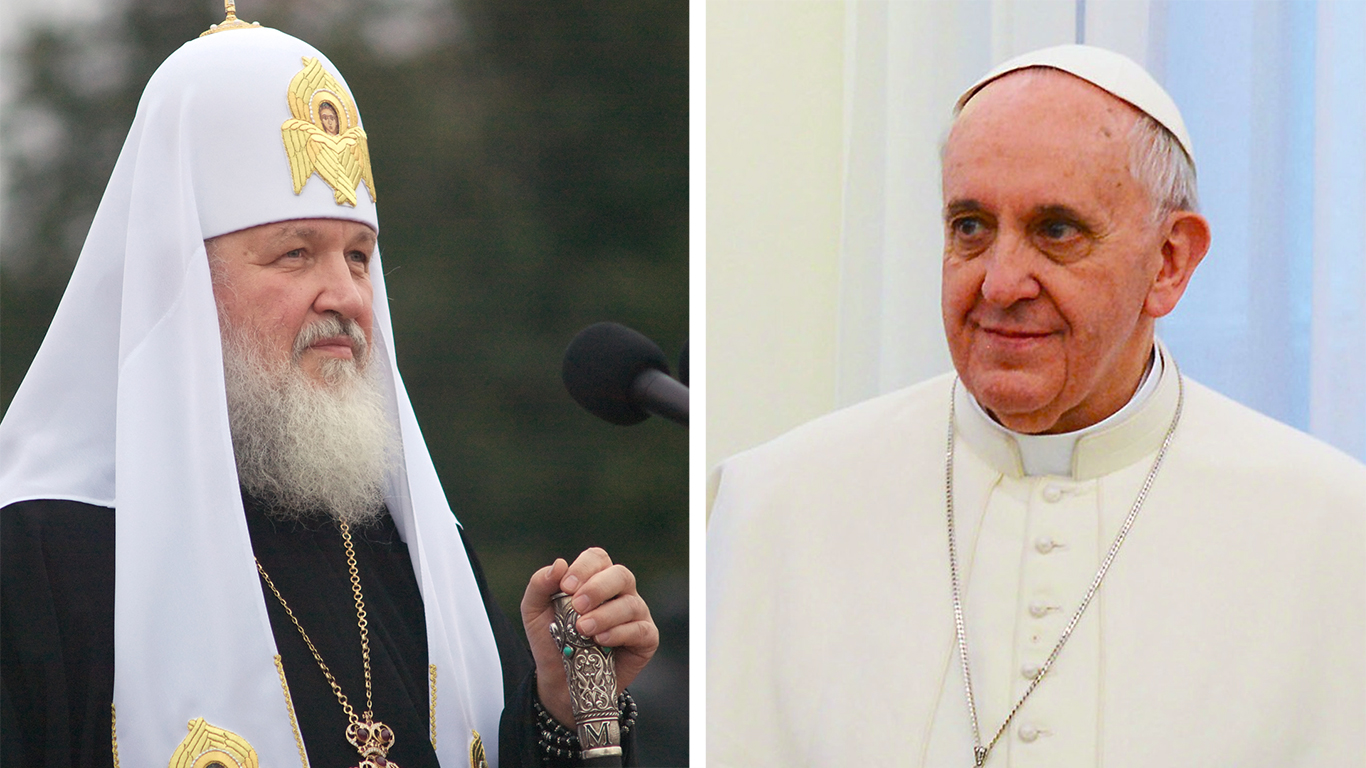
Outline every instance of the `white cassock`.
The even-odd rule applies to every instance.
[[[1059,658],[989,755],[987,766],[1103,766],[1111,768],[1366,766],[1366,467],[1338,451],[1186,379],[1183,415],[1148,498],[1096,597]],[[955,642],[945,516],[945,456],[952,374],[834,413],[721,464],[708,538],[708,764],[715,766],[971,766],[973,740]],[[1069,474],[1028,475],[1015,437],[985,416],[960,385],[956,397],[955,504],[971,674],[984,741],[989,741],[1056,643],[1139,492],[1177,407],[1178,376],[1166,350],[1151,393],[1076,442]]]

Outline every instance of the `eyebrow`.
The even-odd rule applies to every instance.
[[[1036,207],[1030,211],[1029,218],[1034,219],[1046,217],[1064,218],[1079,222],[1089,222],[1090,218],[1072,207],[1062,204],[1049,204]],[[965,213],[978,213],[986,211],[985,206],[975,199],[964,199],[952,201],[944,206],[943,216],[946,220]]]
[[[1084,222],[1090,219],[1075,209],[1065,205],[1059,204],[1053,204],[1038,207],[1032,213],[1032,218],[1049,217],[1065,218],[1080,222]]]
[[[311,227],[297,225],[289,223],[281,224],[274,232],[272,240],[279,241],[297,237],[306,238],[315,234],[316,230]]]
[[[943,212],[943,218],[947,219],[963,213],[977,212],[981,212],[985,211],[985,207],[978,201],[973,199],[966,199],[964,200],[954,200],[945,205]]]

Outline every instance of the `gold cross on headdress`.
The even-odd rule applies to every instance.
[[[220,24],[211,25],[209,29],[199,35],[201,37],[218,32],[234,29],[260,27],[259,22],[247,22],[240,20],[236,17],[234,0],[225,0],[226,19]]]

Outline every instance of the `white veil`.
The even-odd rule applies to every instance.
[[[292,79],[312,56],[349,92],[335,67],[311,46],[273,29],[223,31],[185,44],[152,76],[51,329],[0,426],[0,506],[27,499],[67,499],[116,508],[115,695],[119,760],[123,765],[165,766],[195,717],[237,734],[252,744],[263,766],[284,766],[300,759],[273,657],[277,654],[242,509],[226,409],[219,327],[203,239],[265,223],[298,218],[346,218],[378,228],[375,206],[363,184],[355,206],[337,204],[327,183],[313,175],[296,196],[280,127],[292,117],[286,95]],[[503,684],[497,648],[460,537],[394,362],[391,323],[378,251],[372,264],[376,364],[383,367],[391,412],[402,436],[404,462],[386,483],[386,501],[409,551],[425,605],[429,661],[438,668],[437,726],[439,758],[444,765],[464,765],[472,729],[483,735],[490,764],[495,766]]]

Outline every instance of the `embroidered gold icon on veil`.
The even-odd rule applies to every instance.
[[[471,768],[489,768],[486,758],[482,740],[477,730],[472,730],[473,737],[470,746],[470,762]]]
[[[336,203],[354,206],[357,202],[356,190],[359,183],[365,182],[371,201],[375,201],[375,188],[365,132],[360,128],[356,106],[337,80],[324,70],[318,58],[303,57],[304,68],[291,80],[287,96],[292,117],[281,126],[282,136],[290,163],[295,194],[299,194],[314,172],[333,189]]]
[[[246,740],[236,734],[209,724],[202,718],[196,718],[188,723],[189,732],[171,756],[168,768],[259,768],[258,758],[254,750]]]

